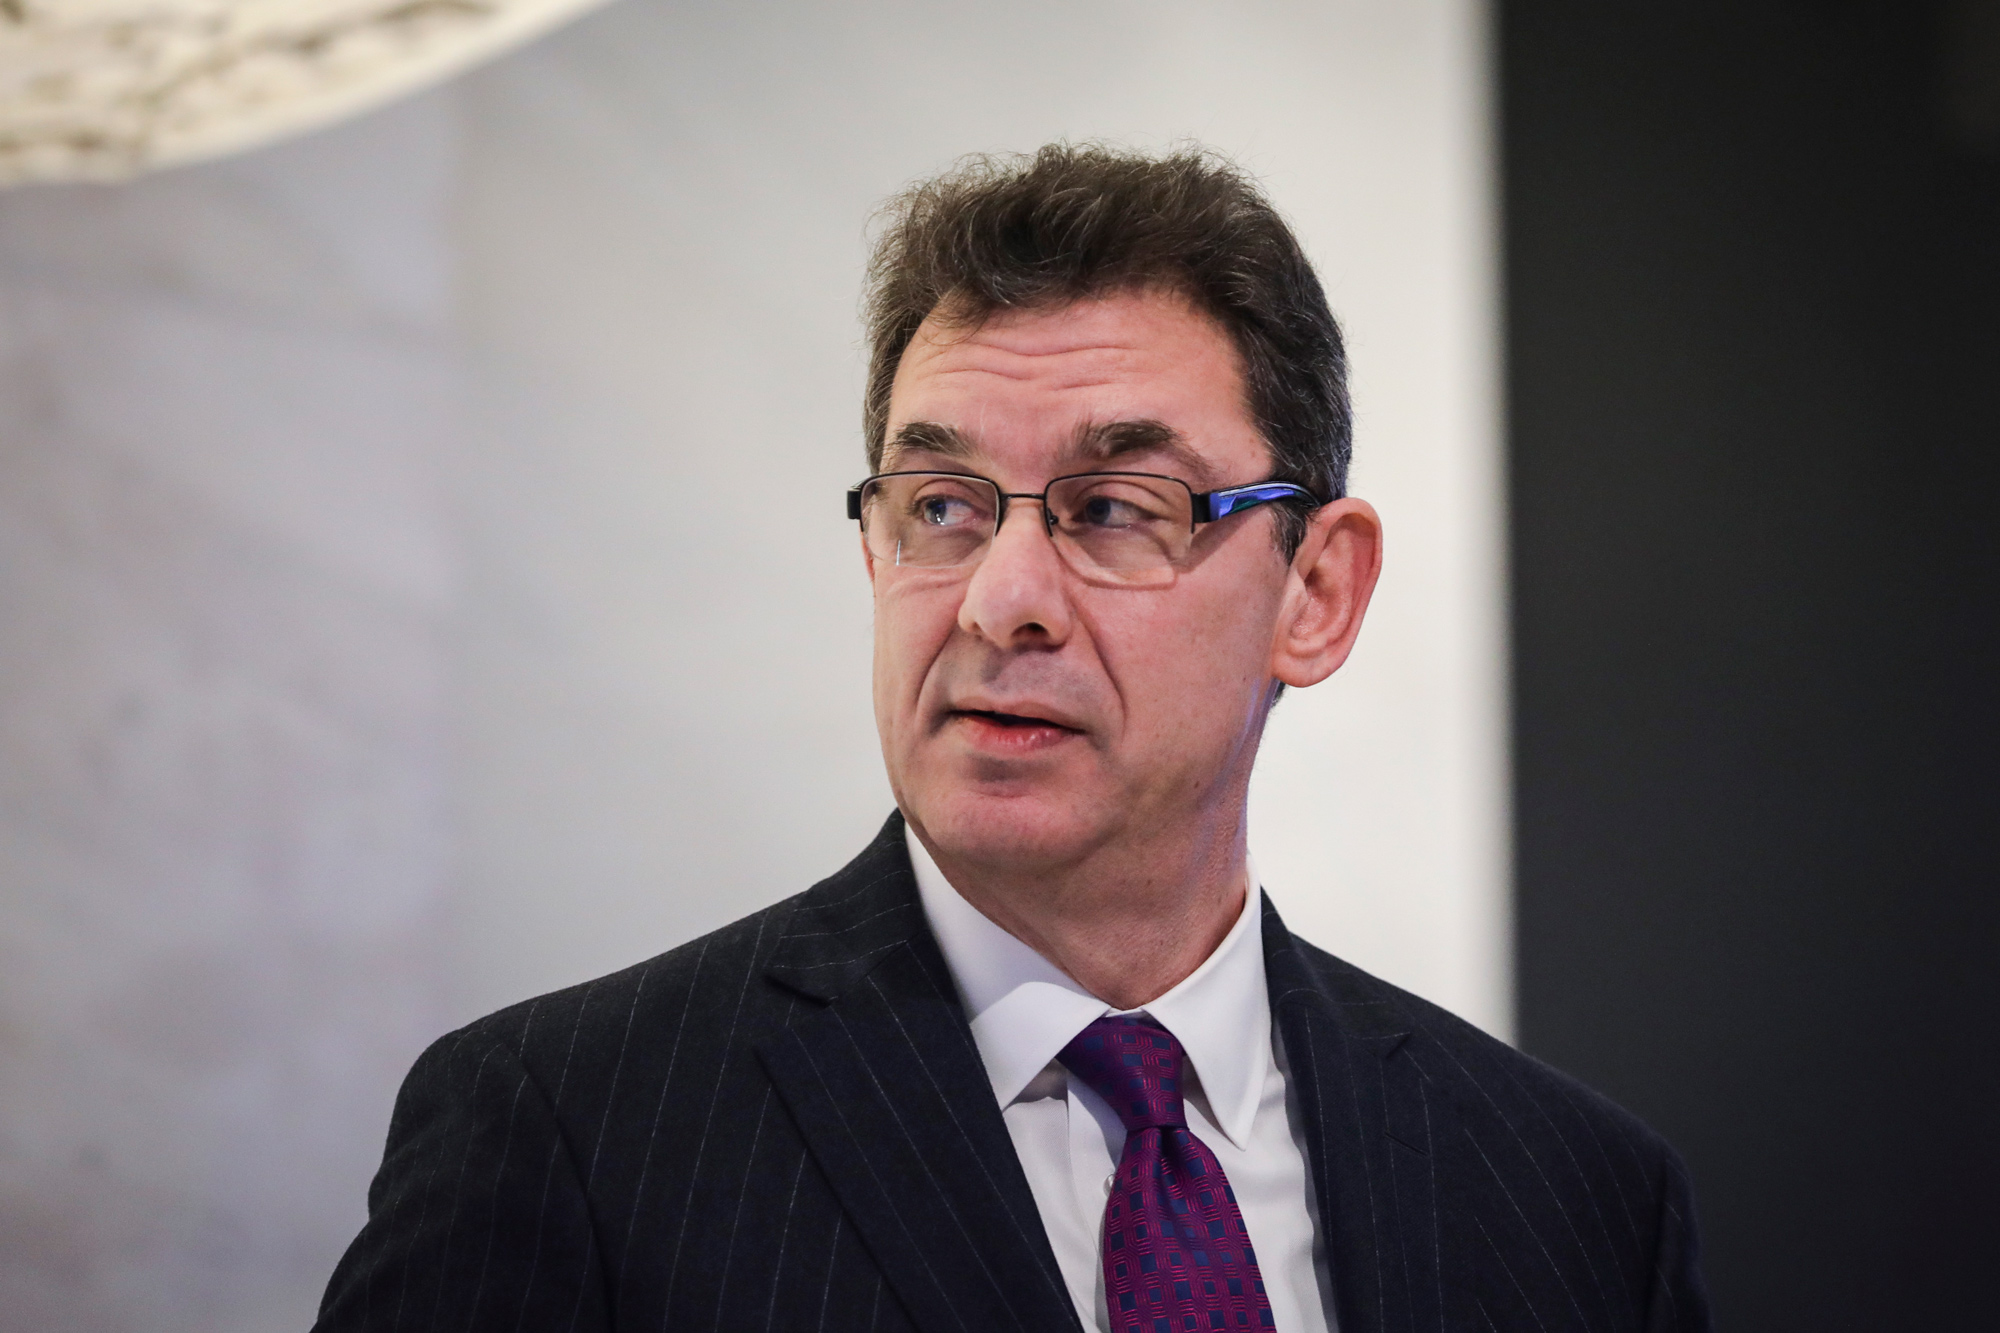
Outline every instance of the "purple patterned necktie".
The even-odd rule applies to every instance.
[[[1215,1154],[1187,1129],[1182,1089],[1185,1054],[1178,1040],[1150,1019],[1122,1016],[1097,1019],[1059,1053],[1060,1062],[1097,1092],[1124,1122],[1128,1134],[1104,1215],[1102,1259],[1111,1326],[1120,1333],[1154,1333],[1273,1328],[1273,1319],[1247,1230],[1233,1194]]]

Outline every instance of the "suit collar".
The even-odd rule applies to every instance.
[[[899,811],[891,815],[871,843],[845,867],[800,896],[766,969],[766,977],[808,999],[830,1004],[857,984],[896,949],[908,949],[949,988],[949,973],[924,920],[904,842],[904,821]]]
[[[897,815],[853,863],[798,901],[766,973],[771,980],[819,1004],[756,1051],[812,1154],[915,1325],[924,1330],[1080,1330],[1076,1315],[941,954],[924,921]]]
[[[1390,987],[1294,938],[1265,899],[1264,936],[1274,1022],[1282,1038],[1305,1136],[1341,1333],[1428,1333],[1461,1326],[1469,1318],[1463,1268],[1440,1196],[1440,1183],[1462,1169],[1444,1165],[1460,1135],[1453,1106],[1424,1074],[1419,1057],[1426,1037]]]
[[[1369,1043],[1379,1056],[1387,1058],[1415,1031],[1411,1014],[1393,999],[1387,988],[1373,978],[1306,945],[1288,930],[1267,895],[1262,901],[1262,925],[1270,1002],[1274,1015],[1288,1006],[1308,1005],[1336,1024],[1343,1038]]]

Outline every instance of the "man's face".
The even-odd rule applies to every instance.
[[[1232,840],[1271,692],[1274,636],[1290,568],[1275,546],[1270,506],[1200,526],[1192,550],[1170,585],[1144,588],[1085,581],[1059,555],[1033,502],[1015,501],[981,562],[969,568],[921,569],[869,560],[875,606],[875,705],[887,769],[898,802],[931,846],[956,859],[1022,871],[1068,864],[1109,844],[1208,832]],[[1039,493],[1053,477],[1100,469],[1159,473],[1184,479],[1195,492],[1266,479],[1270,453],[1247,413],[1237,352],[1221,328],[1174,295],[1136,292],[1048,310],[1000,313],[970,332],[927,321],[904,354],[892,389],[883,469],[976,472],[1012,493]]]

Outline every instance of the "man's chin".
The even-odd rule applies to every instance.
[[[1105,841],[1108,833],[1103,820],[1094,816],[1091,803],[1049,792],[1020,793],[1001,796],[978,792],[929,793],[911,802],[911,814],[928,846],[940,859],[1007,872],[1031,872],[1062,867],[1082,859]]]

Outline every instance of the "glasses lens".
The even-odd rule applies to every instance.
[[[1066,478],[1051,485],[1046,500],[1055,538],[1082,574],[1099,574],[1125,583],[1169,581],[1189,549],[1193,527],[1191,493],[1186,486],[1170,478],[1108,473]]]
[[[883,476],[869,481],[862,494],[862,521],[871,553],[878,559],[900,566],[949,567],[972,563],[980,557],[995,531],[998,502],[997,488],[982,479],[951,474],[920,473]]]

